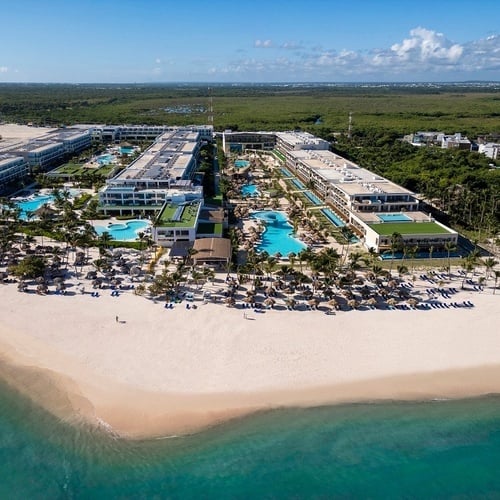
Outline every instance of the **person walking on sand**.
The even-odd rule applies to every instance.
[[[118,324],[119,319],[118,315],[115,316],[115,320]]]

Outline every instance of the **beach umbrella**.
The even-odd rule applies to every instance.
[[[417,298],[413,297],[411,297],[411,298],[407,300],[408,305],[413,308],[417,306],[419,301],[418,300]]]
[[[236,302],[234,298],[233,297],[230,297],[226,298],[225,302],[227,306],[228,307],[232,307],[234,306]]]
[[[377,300],[373,297],[371,298],[369,298],[366,302],[367,305],[372,306],[376,306],[377,304]]]
[[[387,301],[387,305],[394,306],[397,304],[397,300],[396,299],[391,297]]]
[[[318,304],[319,304],[319,300],[317,298],[313,298],[307,301],[308,305],[313,308],[317,308]]]
[[[351,307],[353,309],[357,309],[359,306],[360,305],[358,301],[354,299],[349,299],[347,303],[349,307]]]
[[[296,300],[292,298],[288,298],[285,300],[285,304],[292,309],[294,309],[296,305]]]
[[[339,304],[337,300],[335,298],[331,298],[327,303],[328,306],[334,309],[338,309],[339,308]]]
[[[264,300],[264,305],[272,309],[275,303],[275,300],[269,297],[268,298]]]

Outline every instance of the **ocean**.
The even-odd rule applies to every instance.
[[[264,412],[226,423],[193,435],[136,441],[121,440],[97,430],[68,424],[60,421],[6,385],[0,385],[0,499],[163,499],[334,498],[472,498],[500,498],[500,396],[493,396],[464,400],[416,402],[380,402],[299,409],[283,409]]]

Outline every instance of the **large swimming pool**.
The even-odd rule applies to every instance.
[[[286,257],[291,253],[297,253],[306,248],[306,245],[298,239],[292,236],[292,232],[293,228],[285,214],[278,211],[260,211],[252,214],[252,217],[262,220],[265,225],[265,230],[262,234],[261,241],[257,247],[257,251],[265,251],[271,255],[278,253]]]
[[[377,214],[377,217],[383,222],[405,222],[412,221],[412,218],[403,213],[388,213],[384,214]]]
[[[27,220],[29,214],[31,214],[37,210],[44,205],[51,203],[54,199],[54,195],[46,195],[38,194],[31,197],[25,200],[19,201],[15,203],[20,210],[20,220]]]
[[[115,241],[132,241],[138,239],[138,233],[148,228],[150,224],[148,221],[140,220],[131,220],[126,222],[120,223],[108,224],[107,226],[99,225],[95,225],[94,228],[96,232],[99,236],[105,232],[108,232]]]

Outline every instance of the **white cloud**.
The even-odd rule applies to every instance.
[[[365,51],[308,46],[289,41],[275,45],[269,40],[256,40],[254,46],[260,48],[272,47],[282,52],[278,57],[238,58],[228,63],[210,67],[211,76],[222,75],[243,79],[260,79],[264,81],[292,80],[297,81],[353,81],[370,80],[374,81],[426,79],[430,80],[441,79],[500,79],[500,35],[490,35],[483,39],[460,44],[449,40],[444,34],[421,27],[416,27],[409,32],[409,36],[389,47]]]
[[[156,58],[155,60],[155,64],[156,64],[158,65],[162,63],[162,60],[160,58]]]
[[[464,48],[458,44],[453,44],[440,33],[420,27],[410,30],[411,38],[406,39],[400,44],[393,44],[391,50],[397,57],[404,61],[417,61],[425,63],[429,61],[444,61],[452,63],[456,62],[461,56]]]
[[[6,66],[0,66],[0,73],[7,73],[9,70],[10,69]]]
[[[257,39],[254,43],[254,47],[259,48],[269,48],[273,47],[272,40],[268,39],[267,40],[263,40]]]

